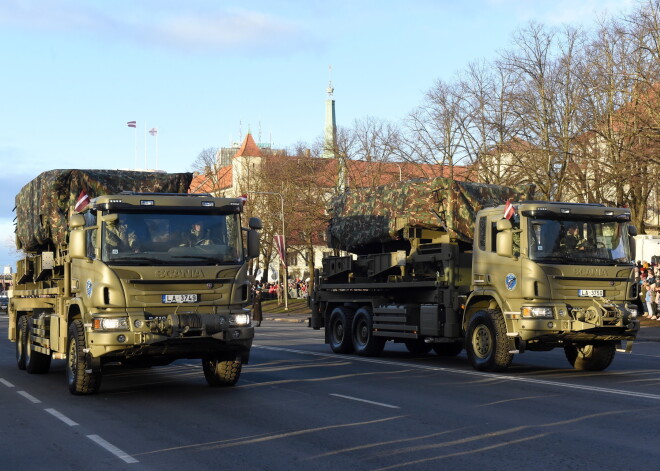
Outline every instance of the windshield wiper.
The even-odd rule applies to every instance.
[[[129,257],[121,257],[113,258],[106,261],[109,263],[119,262],[124,263],[138,262],[157,263],[161,263],[165,261],[165,260],[157,258],[152,257],[136,256],[131,256]]]

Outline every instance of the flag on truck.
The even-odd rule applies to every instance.
[[[84,210],[89,203],[90,199],[86,192],[82,190],[76,202],[74,209],[76,212],[80,212]]]
[[[505,205],[504,212],[504,218],[509,219],[515,214],[515,209],[511,202],[511,199],[508,199]]]
[[[284,236],[282,235],[275,235],[274,238],[275,245],[278,253],[282,262],[283,266],[286,267],[285,250],[285,243]]]

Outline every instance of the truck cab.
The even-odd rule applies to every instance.
[[[630,225],[630,210],[623,208],[614,208],[596,204],[579,204],[535,201],[517,204],[513,218],[505,219],[503,206],[481,210],[477,215],[472,260],[472,286],[462,321],[466,337],[466,348],[469,358],[478,369],[497,370],[507,368],[514,354],[530,350],[548,350],[559,347],[564,348],[568,360],[576,369],[601,370],[609,366],[617,349],[629,352],[639,327],[636,302],[637,292],[633,271],[632,236],[636,235],[635,228]]]

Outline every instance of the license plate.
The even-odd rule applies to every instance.
[[[198,301],[198,294],[163,294],[162,297],[162,303],[173,303],[177,304],[186,303],[194,303]]]
[[[593,290],[578,290],[578,296],[583,297],[603,297],[605,294],[604,290],[595,290],[591,289]]]

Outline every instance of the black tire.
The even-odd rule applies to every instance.
[[[407,349],[411,354],[418,355],[424,355],[429,353],[432,348],[431,344],[424,342],[423,339],[411,339],[405,341],[405,345]]]
[[[20,370],[26,370],[26,360],[27,338],[28,316],[23,315],[18,318],[17,322],[16,335],[16,346],[15,344],[17,365]]]
[[[384,348],[386,341],[385,337],[380,337],[374,336],[373,327],[373,316],[371,308],[366,306],[358,309],[355,313],[352,323],[352,341],[354,350],[358,355],[365,356],[377,356],[381,354]]]
[[[239,358],[235,360],[202,359],[202,364],[204,375],[209,386],[216,387],[223,387],[234,386],[239,380],[242,369],[242,360]]]
[[[48,372],[51,364],[51,355],[38,352],[32,349],[32,338],[34,334],[33,329],[33,319],[28,317],[25,355],[26,359],[26,371],[31,374],[44,374]]]
[[[616,352],[616,345],[612,342],[603,342],[601,343],[581,345],[581,346],[572,345],[564,347],[565,354],[568,361],[575,369],[585,371],[601,371],[607,368],[613,360]]]
[[[85,340],[84,325],[81,319],[76,319],[71,322],[68,329],[66,372],[69,390],[72,394],[81,395],[93,394],[99,391],[102,375],[99,367],[93,369],[85,352]]]
[[[438,356],[447,357],[454,357],[458,355],[462,352],[463,348],[463,344],[458,342],[453,343],[442,343],[434,344],[432,347],[434,351]]]
[[[330,315],[328,336],[331,348],[336,353],[352,353],[354,349],[351,332],[352,328],[353,314],[352,310],[344,306],[340,306],[333,309]]]
[[[475,369],[481,371],[502,371],[508,368],[512,362],[513,356],[509,351],[505,320],[499,310],[483,310],[476,312],[469,324],[466,341],[466,350],[468,358]]]

